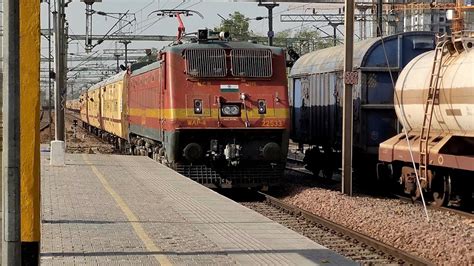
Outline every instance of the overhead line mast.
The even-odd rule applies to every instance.
[[[92,19],[94,12],[92,9],[92,5],[97,2],[102,2],[102,0],[81,0],[82,3],[83,1],[86,5],[86,34],[85,47],[87,52],[90,52],[94,46],[92,43],[92,39],[89,37],[92,36],[93,30],[93,23]]]
[[[3,29],[5,34],[3,38],[3,104],[3,117],[2,172],[2,194],[3,198],[2,219],[2,265],[21,265],[21,234],[20,175],[20,66],[20,4],[20,0],[3,0]]]
[[[261,1],[260,1],[258,5],[258,6],[262,6],[267,8],[268,10],[268,34],[267,32],[268,40],[268,44],[269,46],[273,46],[273,39],[275,34],[273,30],[273,9],[279,6],[279,4],[275,3],[265,3]]]

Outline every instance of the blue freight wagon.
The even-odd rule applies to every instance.
[[[394,84],[401,70],[415,57],[434,48],[435,44],[435,34],[431,32],[407,32],[395,35],[368,39],[355,43],[354,48],[354,69],[358,74],[358,81],[353,90],[353,108],[354,164],[360,166],[367,165],[367,160],[372,159],[376,162],[379,143],[395,135],[401,130],[394,109],[393,102]],[[305,153],[305,160],[307,168],[318,174],[321,169],[325,175],[330,175],[340,164],[340,159],[342,132],[342,109],[343,89],[344,45],[319,50],[305,55],[296,61],[290,72],[290,98],[292,121],[291,138],[293,142],[312,145]],[[371,165],[371,169],[375,169],[375,165]]]

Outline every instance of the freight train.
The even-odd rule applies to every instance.
[[[207,30],[200,30],[194,42],[177,44],[164,48],[160,53],[156,62],[138,68],[134,67],[95,85],[80,95],[79,101],[81,121],[87,129],[115,143],[118,148],[131,154],[148,156],[209,187],[223,188],[248,187],[266,187],[278,184],[284,170],[288,147],[290,123],[285,53],[283,49],[245,42],[234,42],[212,37]]]
[[[434,57],[437,39],[433,32],[404,32],[396,35],[370,39],[354,44],[354,69],[358,75],[358,81],[353,90],[353,137],[354,169],[364,181],[374,182],[378,180],[395,188],[402,188],[416,199],[422,191],[417,188],[415,176],[419,174],[422,190],[430,195],[429,200],[436,206],[446,205],[451,198],[464,207],[472,210],[474,162],[474,81],[472,73],[474,58],[473,44],[474,34],[465,32],[447,43],[443,49],[444,58],[439,74],[430,73],[434,67]],[[341,165],[343,74],[343,45],[321,50],[302,56],[294,65],[290,74],[290,105],[292,124],[290,139],[299,144],[309,144],[310,148],[305,151],[304,161],[308,169],[315,173],[330,177]],[[440,97],[433,102],[433,112],[429,114],[428,90],[434,85],[429,81],[432,76],[439,78],[439,89],[434,94]],[[420,167],[427,171],[424,175],[419,172]],[[420,152],[422,143],[425,143],[424,152]],[[404,128],[408,134],[406,139]]]
[[[358,75],[358,82],[353,88],[353,123],[354,161],[355,169],[366,174],[372,171],[375,175],[374,166],[377,162],[378,147],[381,142],[398,133],[400,129],[394,108],[393,94],[395,90],[391,79],[396,80],[401,70],[415,57],[434,48],[435,35],[431,32],[407,32],[381,38],[373,38],[354,43],[354,70]],[[344,47],[341,45],[316,51],[302,56],[295,62],[290,74],[290,94],[292,126],[290,136],[293,142],[300,144],[308,144],[312,147],[306,150],[304,160],[308,169],[317,174],[321,173],[329,178],[340,167],[342,132],[342,114]]]
[[[396,86],[394,97],[396,114],[405,131],[381,143],[379,150],[379,159],[383,162],[382,167],[388,166],[392,176],[400,181],[405,191],[415,197],[419,196],[421,189],[417,186],[416,173],[419,177],[422,190],[430,193],[435,204],[439,206],[446,204],[453,200],[466,209],[473,211],[474,164],[474,31],[465,31],[455,33],[451,38],[440,39],[435,50],[422,54],[411,61],[400,74]]]

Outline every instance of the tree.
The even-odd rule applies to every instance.
[[[286,39],[291,37],[292,35],[292,31],[291,29],[287,29],[276,33],[274,39]]]
[[[229,14],[229,19],[222,19],[221,25],[213,30],[219,32],[225,31],[230,33],[233,40],[237,40],[244,41],[248,40],[253,34],[249,29],[249,18],[237,11],[232,14]]]
[[[320,36],[319,32],[312,28],[303,27],[299,31],[294,34],[290,33],[290,37],[292,34],[292,42],[287,42],[287,46],[290,46],[297,51],[300,55],[317,50],[322,49],[333,46],[333,40],[325,37]],[[287,36],[287,33],[283,33],[282,36]]]
[[[274,37],[274,46],[283,47],[285,47],[289,46],[288,38],[291,38],[292,34],[291,28],[286,30],[282,31],[276,33]]]
[[[276,46],[290,48],[300,55],[317,50],[333,46],[333,40],[334,39],[320,36],[319,32],[314,29],[310,27],[302,27],[298,32],[294,32],[290,29],[285,30],[276,33],[274,40],[274,45]]]
[[[316,29],[306,28],[302,28],[299,32],[295,34],[295,38],[301,39],[300,44],[303,48],[304,47],[309,50],[316,50],[325,48],[333,46],[332,39],[329,40],[326,38],[321,37],[319,33]]]

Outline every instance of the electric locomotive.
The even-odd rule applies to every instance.
[[[87,105],[98,106],[97,111],[86,109],[88,114],[105,114],[107,108],[119,108],[122,115],[113,119],[127,119],[126,136],[119,136],[102,126],[111,117],[105,117],[93,126],[98,127],[103,134],[110,134],[117,137],[121,147],[125,147],[131,154],[148,156],[209,187],[223,188],[248,187],[264,187],[277,185],[283,173],[287,154],[289,134],[289,111],[285,54],[283,49],[246,42],[227,41],[228,35],[223,33],[217,38],[211,38],[208,30],[200,30],[196,39],[189,43],[180,43],[164,48],[158,56],[158,61],[136,69],[132,66],[126,75],[121,77],[124,88],[116,98],[109,98],[106,104],[103,96],[94,96],[96,92],[103,95],[112,89],[103,84],[96,85],[90,93]],[[95,120],[88,116],[88,123]]]

